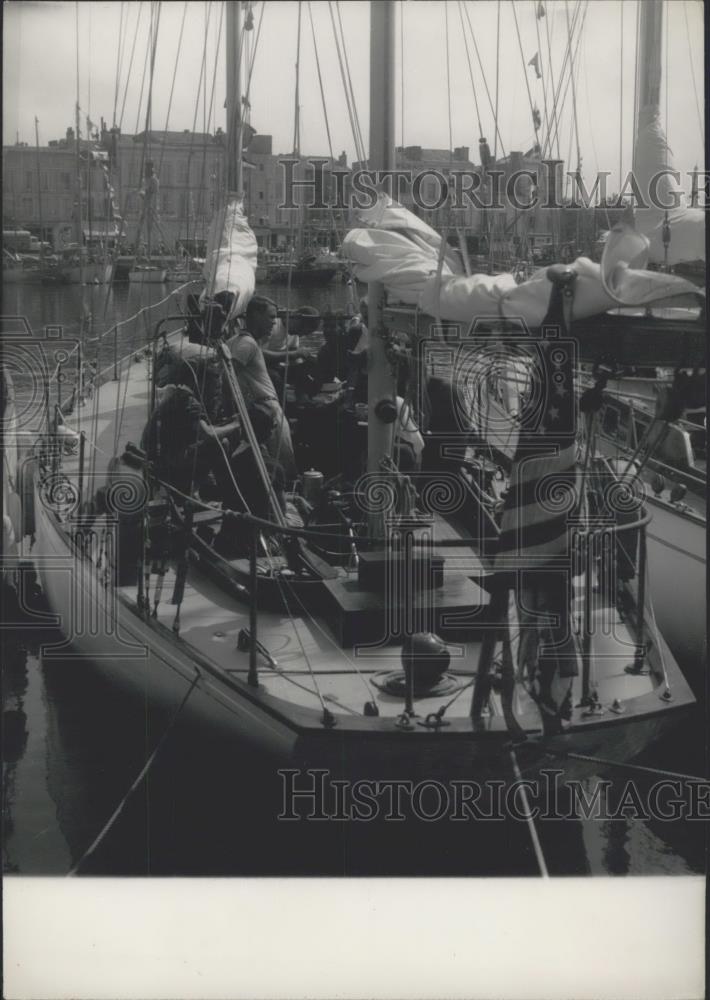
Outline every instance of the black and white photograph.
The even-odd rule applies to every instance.
[[[708,835],[706,513],[706,13],[702,0],[172,0],[8,0],[3,7],[3,208],[0,384],[3,528],[2,564],[3,876],[7,903],[28,893],[22,917],[4,912],[7,997],[428,996],[702,997]],[[127,931],[160,898],[168,923],[181,906],[195,918],[208,885],[218,899],[244,899],[239,947],[271,948],[262,980],[233,980],[216,992],[189,977],[131,987],[106,965],[101,990],[72,962],[61,982],[33,965],[32,926],[59,963],[45,919],[72,920],[55,891],[104,900]],[[514,920],[532,956],[545,919],[569,931],[590,976],[506,986],[504,978],[450,983],[445,969],[484,961],[503,978],[507,957],[467,949],[430,981],[447,933],[460,934],[470,907],[489,935]],[[375,936],[391,983],[338,972],[326,894],[355,915],[367,885],[400,908]],[[583,899],[606,888],[613,896],[588,919],[636,936],[626,968],[585,943]],[[278,956],[290,932],[309,941],[311,977]],[[423,941],[406,928],[421,908],[431,911]]]

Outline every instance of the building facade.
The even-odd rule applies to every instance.
[[[80,140],[78,154],[74,129],[68,129],[64,138],[37,149],[21,143],[3,148],[3,228],[28,230],[58,248],[77,238],[77,190],[81,191],[81,220],[85,239],[118,240],[122,246],[136,248],[147,243],[143,192],[147,168],[157,179],[157,202],[151,217],[151,249],[174,249],[178,243],[197,251],[203,249],[211,220],[226,179],[227,137],[220,128],[214,134],[158,130],[125,136],[117,129],[107,129],[103,122],[90,141]],[[311,207],[312,196],[306,185],[313,182],[312,160],[322,163],[323,201],[330,205],[335,201],[334,172],[347,173],[348,167],[344,152],[338,159],[272,153],[272,137],[248,130],[245,136],[244,171],[245,208],[260,245],[272,249],[293,245],[338,246],[349,220],[345,209]],[[296,181],[295,208],[286,208],[289,178]],[[347,189],[347,178],[340,181],[341,191]]]

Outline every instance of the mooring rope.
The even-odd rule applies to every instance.
[[[108,834],[119,817],[128,801],[144,779],[171,731],[174,727],[188,700],[201,677],[201,673],[197,672],[192,682],[164,733],[143,767],[123,798],[109,819],[95,839],[79,860],[69,871],[67,877],[76,875],[86,860],[102,842]]]
[[[530,835],[533,848],[542,878],[549,878],[549,874],[527,795],[527,793],[518,764],[516,755],[514,750],[510,749],[509,754],[515,778],[519,784],[526,821]]]

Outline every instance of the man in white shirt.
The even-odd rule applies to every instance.
[[[297,473],[289,425],[283,412],[274,385],[267,368],[262,347],[272,332],[277,319],[277,309],[272,300],[262,296],[254,296],[247,307],[245,318],[246,327],[229,340],[227,344],[232,356],[238,381],[248,406],[259,404],[267,405],[274,414],[274,431],[265,445],[272,459],[283,467],[286,480],[292,480]]]

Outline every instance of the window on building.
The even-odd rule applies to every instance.
[[[264,165],[263,163],[259,163],[258,166],[259,171],[263,172],[264,170]]]
[[[178,162],[177,166],[178,170],[178,182],[185,184],[188,182],[189,172],[189,165],[187,160],[183,160]]]
[[[28,170],[25,174],[25,191],[32,191],[32,172]]]
[[[64,190],[71,190],[71,173],[66,171],[61,173],[61,185]]]
[[[163,163],[159,171],[159,176],[161,184],[164,184],[170,186],[173,182],[173,175],[172,164],[167,163]]]
[[[161,197],[161,209],[164,214],[168,215],[172,214],[172,199],[171,192],[167,191],[163,191]]]
[[[264,199],[264,193],[263,191],[259,191],[259,200],[263,201]]]
[[[32,217],[34,214],[34,201],[32,197],[22,197],[22,211],[24,216]]]

